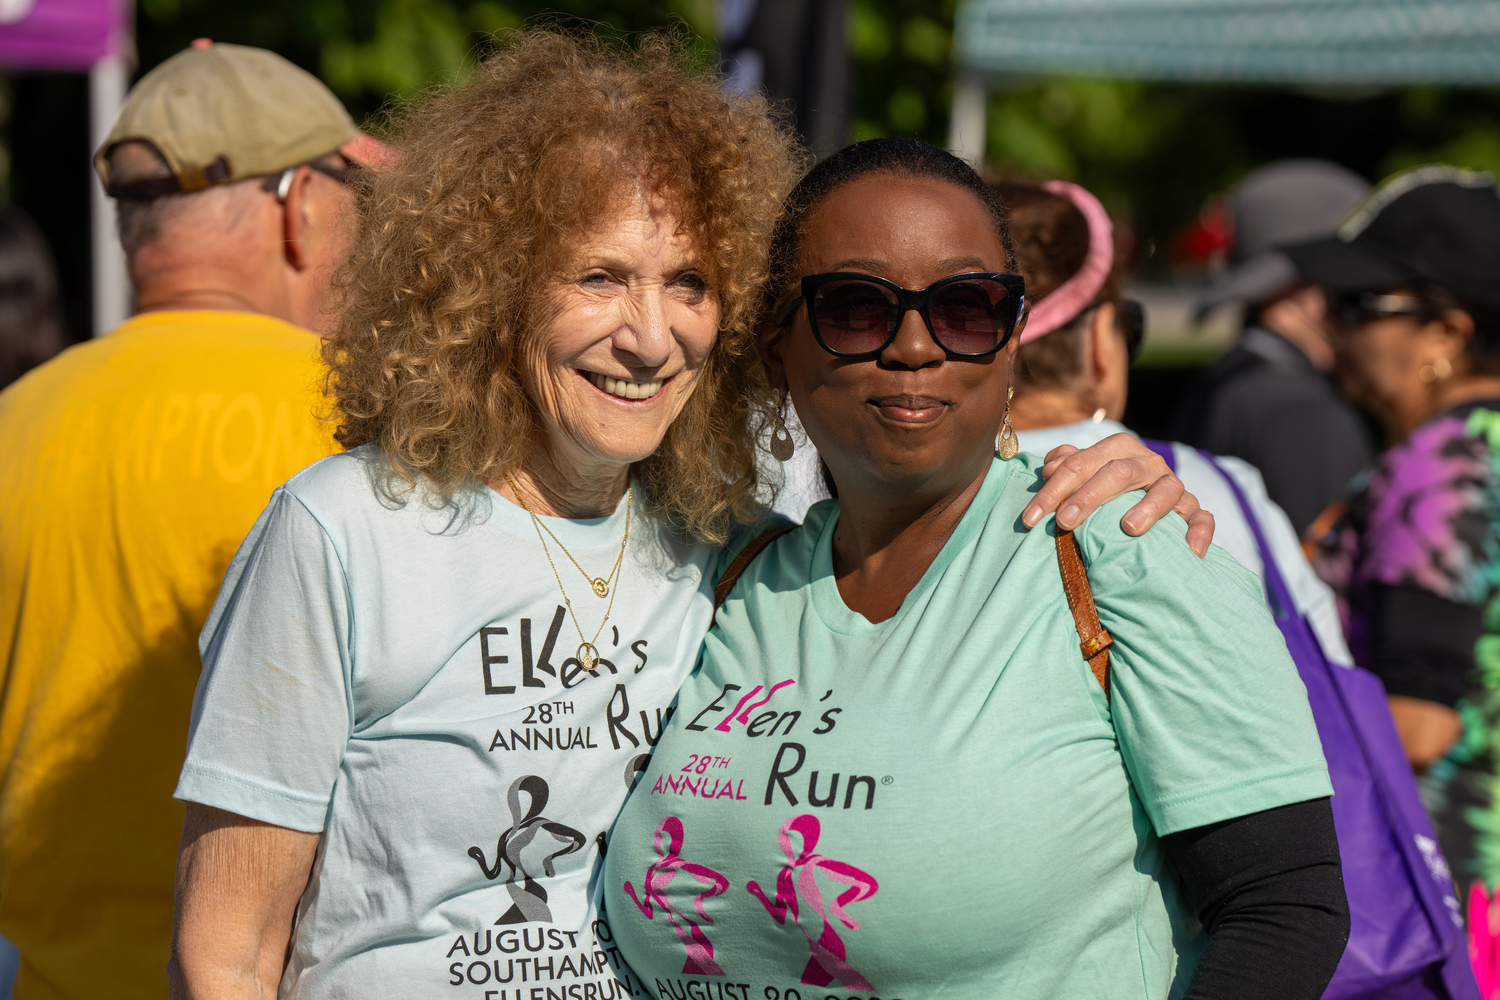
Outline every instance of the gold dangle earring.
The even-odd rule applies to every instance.
[[[1008,388],[1006,405],[1000,437],[998,452],[1001,458],[1008,461],[1015,458],[1019,450],[1017,435],[1012,426],[1010,409],[1014,391],[1013,386]]]
[[[780,403],[776,416],[772,435],[769,443],[768,450],[773,457],[783,463],[791,459],[795,451],[795,444],[787,429],[784,419],[788,396],[787,392],[776,390],[780,399]]]

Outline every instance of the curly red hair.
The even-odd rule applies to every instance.
[[[394,165],[360,182],[357,247],[339,282],[344,294],[340,323],[323,348],[339,422],[337,438],[347,449],[376,441],[397,480],[408,489],[419,482],[440,496],[521,467],[544,441],[540,415],[521,368],[527,320],[547,282],[624,186],[643,181],[666,199],[695,246],[720,305],[719,336],[688,403],[655,453],[634,468],[650,506],[696,538],[722,541],[733,522],[755,518],[758,482],[753,451],[771,402],[754,346],[759,290],[766,277],[768,240],[801,160],[795,142],[761,96],[728,93],[716,75],[694,69],[684,42],[671,34],[649,34],[630,52],[589,37],[545,29],[509,33],[467,82],[421,97],[393,118]]]

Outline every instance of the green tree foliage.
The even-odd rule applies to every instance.
[[[1368,92],[1183,84],[1067,77],[996,81],[987,106],[987,162],[993,172],[1074,179],[1096,191],[1111,209],[1134,223],[1144,257],[1199,211],[1206,199],[1226,189],[1253,168],[1279,157],[1312,156],[1338,161],[1374,181],[1398,169],[1422,162],[1443,161],[1500,172],[1500,89],[1411,87]],[[955,0],[850,0],[848,28],[855,75],[855,111],[851,139],[903,134],[946,144],[952,90],[951,37]]]
[[[948,106],[951,99],[951,40],[955,0],[851,0],[848,10],[848,35],[855,76],[854,121],[850,139],[862,139],[885,135],[917,136],[938,144],[947,143]]]
[[[144,72],[200,37],[260,46],[276,51],[323,78],[360,117],[377,111],[391,95],[407,95],[465,72],[495,33],[541,17],[576,26],[585,24],[610,33],[631,32],[672,25],[681,26],[700,39],[712,37],[713,0],[553,0],[258,0],[254,3],[228,4],[214,0],[140,0],[137,16],[139,71]]]
[[[1136,229],[1143,263],[1164,264],[1164,254],[1151,255],[1212,196],[1263,162],[1286,156],[1318,156],[1342,163],[1372,180],[1410,164],[1442,160],[1500,172],[1500,89],[1413,87],[1366,93],[1293,91],[1284,88],[1173,84],[1072,77],[996,82],[987,108],[987,159],[994,172],[1075,179],[1092,189]],[[272,48],[324,78],[360,118],[375,113],[388,99],[464,73],[495,33],[542,17],[622,34],[676,23],[694,34],[708,54],[714,29],[714,0],[270,0],[231,4],[209,0],[138,0],[137,31],[141,73],[201,36]],[[907,134],[945,144],[952,92],[952,26],[956,0],[849,0],[848,33],[855,90],[850,139]]]
[[[1261,164],[1283,157],[1317,157],[1339,162],[1374,181],[1406,166],[1439,160],[1500,173],[1500,89],[1404,88],[1375,92],[1302,91],[1245,86],[1165,84],[1078,78],[1015,82],[991,94],[987,112],[987,157],[994,169],[1037,176],[1073,178],[1098,193],[1109,207],[1135,223],[1145,257],[1199,210],[1206,200]]]

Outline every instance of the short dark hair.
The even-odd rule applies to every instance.
[[[773,232],[765,297],[766,315],[772,315],[776,302],[791,293],[796,277],[796,261],[801,245],[806,217],[820,202],[840,187],[864,176],[883,174],[944,181],[971,193],[984,205],[1004,250],[1007,270],[1016,271],[1014,248],[1002,208],[996,196],[972,166],[947,151],[913,138],[885,137],[850,144],[817,164],[802,178],[785,201],[785,209]]]
[[[167,196],[148,200],[116,199],[117,226],[120,242],[127,256],[133,255],[142,247],[160,238],[162,218],[168,201]],[[128,165],[121,161],[125,143],[118,144],[106,154],[111,178],[133,181],[171,176],[171,168],[154,144],[141,140],[131,140],[150,151],[154,156],[154,162]]]
[[[242,187],[263,182],[255,177],[223,185],[214,185],[194,192],[170,192],[146,199],[123,197],[116,199],[118,237],[127,256],[133,256],[142,248],[162,238],[163,227],[169,220],[190,210],[212,192]],[[171,167],[155,145],[145,140],[127,140],[116,145],[107,155],[112,183],[126,183],[172,177]],[[152,158],[126,163],[121,155],[127,146],[137,145],[151,152]]]

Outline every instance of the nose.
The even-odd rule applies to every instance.
[[[624,361],[629,367],[655,368],[665,364],[671,354],[673,340],[664,289],[661,284],[653,284],[633,289],[624,297],[620,324],[613,337],[613,347],[630,356]]]
[[[913,370],[942,363],[946,358],[946,353],[931,335],[919,313],[914,309],[907,311],[903,316],[895,337],[880,355],[880,362],[889,367]]]

